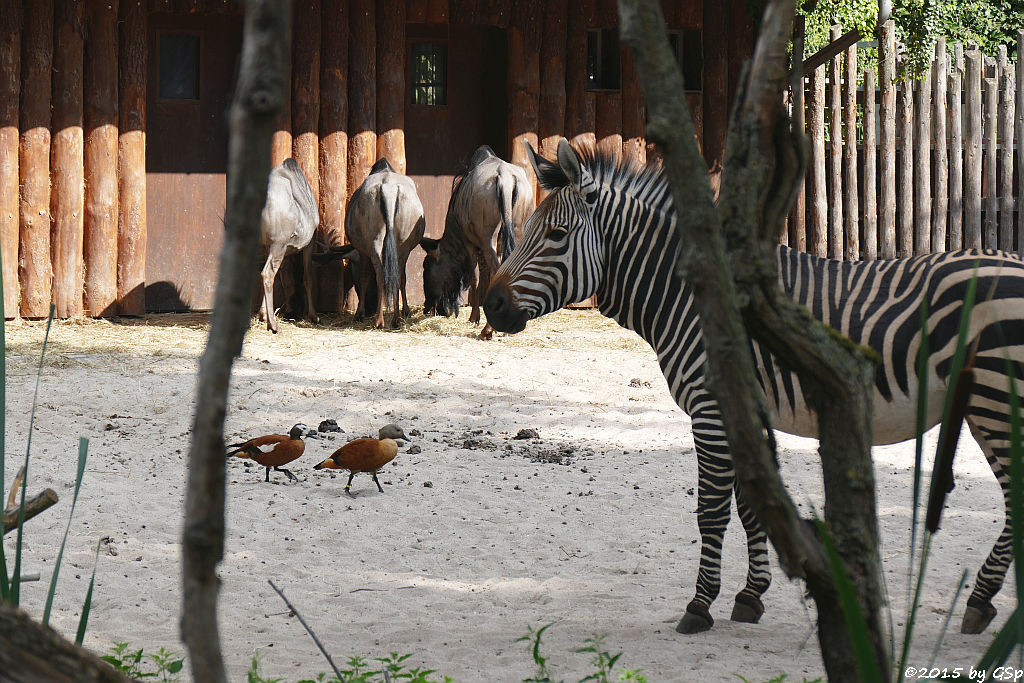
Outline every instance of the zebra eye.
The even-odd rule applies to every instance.
[[[555,227],[549,230],[548,234],[548,238],[553,240],[560,241],[566,238],[568,233],[565,229]]]

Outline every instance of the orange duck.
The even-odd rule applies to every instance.
[[[282,466],[294,461],[304,453],[305,444],[302,438],[310,433],[309,427],[300,423],[293,426],[288,435],[274,434],[257,437],[241,443],[229,445],[228,457],[233,456],[251,459],[266,468],[266,482],[270,482],[269,478],[271,469],[285,473],[291,480],[297,480],[296,476]]]
[[[350,474],[344,490],[352,496],[350,488],[354,475],[360,472],[369,472],[381,493],[383,489],[377,478],[377,471],[396,457],[398,450],[398,440],[409,441],[400,427],[394,424],[389,424],[379,430],[378,439],[370,438],[362,438],[352,441],[338,449],[331,456],[314,467],[314,469],[338,469],[349,470]]]

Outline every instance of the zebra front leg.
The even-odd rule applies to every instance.
[[[720,593],[721,575],[721,559],[724,534],[729,521],[734,475],[724,436],[721,432],[700,435],[695,427],[694,436],[698,459],[698,500],[697,507],[698,525],[701,536],[701,552],[695,596],[686,607],[686,612],[675,628],[678,633],[691,634],[709,630],[715,624],[708,608]],[[694,417],[693,422],[698,423],[700,418]]]
[[[743,496],[737,483],[735,490],[738,514],[746,532],[748,551],[748,572],[745,587],[735,597],[735,602],[731,618],[734,622],[757,623],[764,612],[764,608],[761,597],[772,582],[767,549],[767,536]]]

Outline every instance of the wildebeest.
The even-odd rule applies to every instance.
[[[427,253],[423,266],[424,282],[425,312],[449,316],[458,315],[458,301],[462,291],[469,288],[469,303],[472,307],[470,322],[479,323],[483,295],[488,291],[491,275],[515,247],[515,229],[521,229],[533,207],[533,192],[525,172],[519,166],[503,161],[485,144],[474,152],[466,171],[455,178],[446,218],[445,232],[440,239],[422,238],[421,244]],[[489,339],[493,329],[488,325],[481,331],[481,338]],[[500,260],[495,244],[500,236],[501,246]]]
[[[400,289],[403,305],[401,314],[407,317],[410,313],[406,293],[406,265],[409,254],[423,236],[425,224],[423,209],[412,180],[394,171],[386,159],[382,158],[374,164],[369,175],[352,197],[346,217],[346,234],[353,247],[359,252],[363,263],[359,305],[357,312],[360,317],[366,315],[368,298],[361,295],[371,290],[371,279],[376,276],[377,308],[374,324],[378,329],[384,326],[384,311],[390,304],[393,308],[392,326],[397,326],[399,317],[398,296]]]
[[[266,321],[268,329],[277,334],[279,328],[274,314],[273,293],[275,279],[285,256],[302,251],[303,281],[308,319],[314,322],[318,320],[313,303],[311,265],[312,252],[311,241],[319,223],[319,215],[317,205],[308,182],[299,164],[293,158],[288,158],[280,165],[271,170],[268,181],[267,198],[261,217],[261,248],[267,256],[261,274],[263,289],[263,303],[261,315]]]

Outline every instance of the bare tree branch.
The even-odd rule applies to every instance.
[[[223,427],[232,362],[240,353],[244,334],[249,325],[252,282],[258,257],[260,216],[265,201],[270,162],[270,143],[277,115],[289,90],[287,69],[291,30],[291,3],[268,0],[248,0],[246,7],[241,64],[234,98],[229,115],[230,134],[225,235],[209,339],[200,363],[191,446],[183,539],[183,607],[180,630],[189,652],[194,679],[201,681],[226,681],[216,615],[216,602],[219,584],[215,569],[223,556],[225,475]]]
[[[24,519],[26,521],[41,513],[58,502],[58,496],[52,489],[48,488],[26,501]],[[3,535],[17,528],[18,524],[19,506],[10,507],[4,511],[3,518]]]

